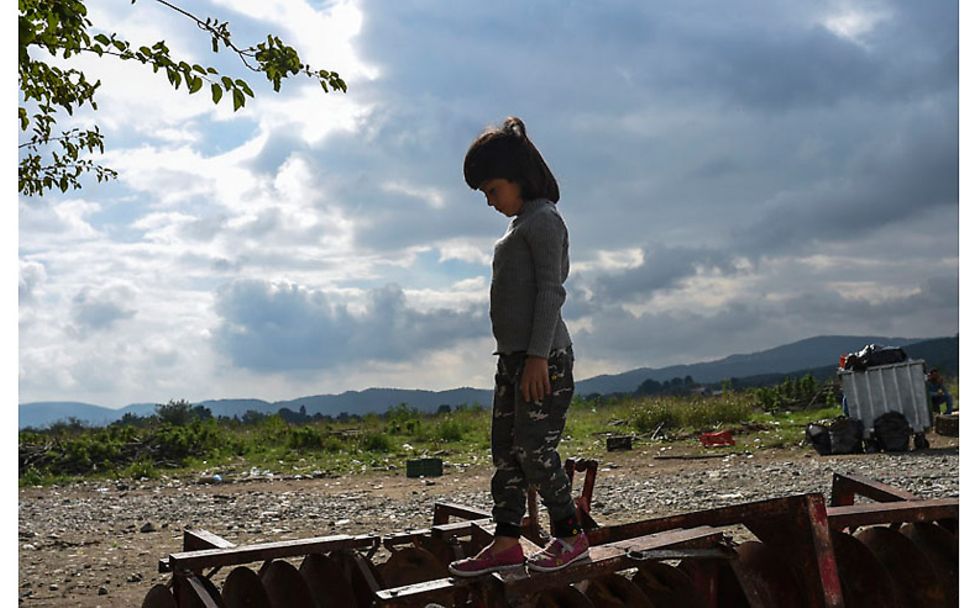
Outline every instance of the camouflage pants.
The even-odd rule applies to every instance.
[[[526,354],[500,355],[495,380],[491,437],[492,455],[495,471],[491,481],[491,491],[494,504],[492,514],[495,521],[519,526],[526,511],[527,486],[535,486],[553,522],[575,515],[575,507],[569,482],[556,449],[565,426],[567,411],[574,392],[573,367],[574,357],[570,347],[553,351],[548,360],[549,377],[552,393],[541,401],[525,402],[520,389],[520,382]]]

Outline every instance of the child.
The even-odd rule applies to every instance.
[[[487,204],[512,220],[504,236],[495,244],[490,295],[490,318],[499,356],[495,381],[491,441],[495,472],[491,481],[495,535],[492,543],[475,556],[450,563],[449,570],[454,576],[474,576],[525,565],[535,571],[554,571],[587,557],[589,544],[577,516],[569,482],[557,450],[574,387],[571,340],[560,311],[566,295],[563,285],[569,270],[567,229],[555,205],[559,199],[558,184],[542,157],[526,135],[523,121],[511,116],[500,127],[488,129],[471,144],[463,164],[466,184],[485,193]],[[552,540],[542,551],[525,558],[519,541],[528,485],[536,486],[552,522]]]

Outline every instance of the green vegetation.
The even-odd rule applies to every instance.
[[[129,416],[104,428],[89,428],[75,420],[62,421],[46,429],[26,429],[20,432],[20,484],[27,485],[58,483],[80,478],[156,478],[162,476],[193,476],[218,473],[225,478],[245,476],[255,471],[277,474],[333,475],[405,469],[406,459],[439,456],[449,464],[490,465],[490,409],[478,406],[443,407],[435,414],[424,413],[401,403],[381,415],[327,417],[284,409],[272,415],[250,411],[237,418],[214,418],[208,410],[184,401],[173,401],[157,406],[155,416]],[[563,456],[604,459],[606,435],[635,434],[639,451],[667,446],[702,452],[697,436],[701,432],[732,429],[738,446],[720,449],[730,451],[799,447],[807,423],[837,416],[841,410],[830,397],[832,385],[807,379],[788,379],[777,386],[743,390],[726,389],[716,394],[595,395],[573,401],[560,450]]]
[[[235,112],[255,95],[246,81],[212,67],[189,63],[173,56],[164,40],[148,45],[149,41],[130,42],[116,33],[89,33],[100,28],[89,19],[85,0],[18,0],[19,17],[18,78],[20,97],[18,124],[23,134],[19,148],[18,192],[26,196],[39,196],[55,188],[63,192],[80,188],[82,173],[93,172],[99,182],[117,177],[116,171],[97,164],[85,155],[104,152],[104,137],[98,126],[77,126],[57,134],[56,127],[86,105],[92,110],[99,109],[95,97],[101,81],[90,82],[76,64],[60,61],[83,55],[103,62],[118,61],[136,62],[157,73],[164,73],[170,85],[177,91],[183,83],[189,95],[206,89],[214,104],[231,103]],[[245,47],[232,37],[228,22],[211,17],[203,19],[167,0],[155,0],[159,4],[188,19],[187,30],[198,30],[210,38],[212,51],[236,55],[245,70],[263,75],[278,93],[285,78],[302,75],[317,81],[324,91],[347,91],[347,86],[337,72],[314,68],[304,63],[295,49],[273,35]]]

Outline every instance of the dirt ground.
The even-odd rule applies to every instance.
[[[489,466],[447,469],[442,477],[431,479],[407,479],[403,471],[318,479],[264,479],[205,485],[196,480],[165,480],[149,482],[86,483],[66,487],[21,489],[19,499],[19,605],[37,607],[69,606],[106,607],[138,606],[153,584],[167,581],[170,575],[157,573],[158,559],[181,550],[184,528],[206,529],[234,543],[246,544],[341,534],[388,533],[430,526],[434,501],[465,502],[488,508]],[[757,451],[754,455],[700,459],[673,458],[675,450],[650,449],[608,453],[601,459],[592,514],[602,524],[618,523],[710,506],[717,497],[735,504],[762,497],[806,491],[801,471],[815,472],[810,482],[827,495],[831,469],[855,472],[883,480],[898,479],[905,469],[911,471],[905,482],[921,489],[921,496],[959,496],[959,439],[930,434],[931,449],[894,457],[874,454],[822,457],[807,449]],[[646,496],[638,500],[631,488],[634,480],[645,480]]]

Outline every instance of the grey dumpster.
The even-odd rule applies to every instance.
[[[915,434],[925,433],[932,425],[931,414],[928,404],[923,360],[910,360],[899,363],[872,367],[862,371],[839,370],[838,373],[847,402],[850,417],[859,419],[863,422],[865,437],[871,436],[875,418],[893,410],[902,413],[906,418]]]

